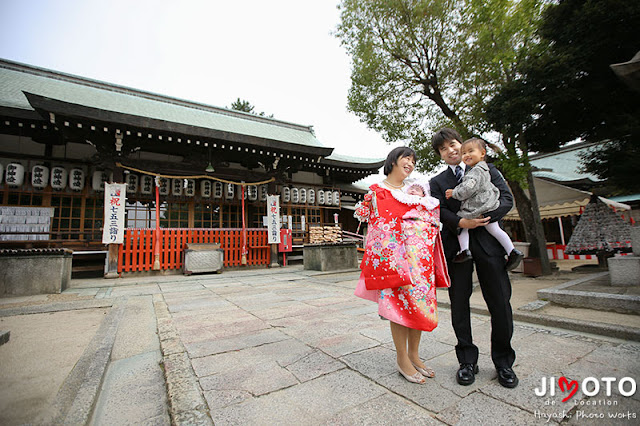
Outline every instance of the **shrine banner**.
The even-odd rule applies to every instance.
[[[105,183],[104,219],[102,244],[122,244],[124,235],[125,225],[126,189],[126,184],[115,183],[111,184]]]
[[[281,240],[280,239],[280,220],[279,195],[267,195],[267,212],[268,240],[268,244],[279,244]]]

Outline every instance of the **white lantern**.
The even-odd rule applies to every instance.
[[[290,188],[286,187],[283,187],[282,190],[282,199],[283,203],[287,203],[290,202],[291,196],[291,192]]]
[[[292,203],[294,203],[296,204],[300,202],[299,191],[299,189],[295,187],[291,189],[291,197]]]
[[[244,198],[246,201],[247,197],[247,188],[248,187],[244,186],[244,192],[242,186],[241,185],[238,189],[238,199],[241,200],[242,200],[243,196],[243,192],[244,194]]]
[[[324,205],[325,203],[325,192],[322,190],[318,190],[317,196],[319,205]]]
[[[324,204],[329,206],[333,204],[333,195],[332,191],[328,190],[325,191],[325,202]]]
[[[141,181],[141,185],[140,190],[141,194],[148,195],[152,195],[155,191],[155,180],[153,176],[147,175],[143,175]]]
[[[49,168],[45,166],[41,165],[35,165],[32,169],[31,183],[34,188],[44,188],[48,186],[49,180]]]
[[[24,182],[24,175],[25,171],[23,166],[19,163],[11,163],[7,165],[5,174],[5,178],[6,184],[10,186],[15,187],[21,186]]]
[[[195,180],[193,179],[185,179],[186,181],[186,186],[184,190],[186,196],[193,197],[195,194]]]
[[[235,194],[235,185],[233,184],[227,184],[226,187],[225,198],[229,200],[233,199]]]
[[[307,201],[307,189],[305,188],[300,188],[299,193],[300,191],[300,203],[305,204]]]
[[[4,169],[2,164],[0,162],[0,183],[1,185],[4,177]]]
[[[80,191],[84,188],[85,184],[85,175],[83,169],[73,168],[69,173],[69,188],[75,191]]]
[[[53,189],[60,190],[65,188],[67,184],[68,174],[67,170],[63,167],[59,166],[54,166],[51,171],[51,185]]]
[[[159,180],[159,195],[167,196],[170,192],[170,183],[168,178],[160,177]]]
[[[224,187],[224,186],[222,182],[216,182],[215,181],[213,194],[214,198],[218,198],[218,199],[223,197]]]
[[[256,201],[258,197],[258,187],[255,185],[249,185],[251,186],[247,186],[248,194],[248,199],[251,201]]]
[[[340,195],[339,191],[334,191],[333,194],[333,205],[335,206],[339,206],[340,204]]]
[[[183,179],[179,179],[175,178],[177,179],[172,179],[171,183],[172,187],[172,194],[175,196],[182,196],[183,190]]]
[[[136,174],[128,173],[125,178],[126,188],[126,192],[129,193],[136,193],[138,188],[139,178]]]
[[[265,201],[267,200],[268,192],[268,186],[265,184],[264,184],[260,186],[260,199],[261,201]]]
[[[107,173],[108,172],[104,171],[97,170],[93,172],[92,179],[92,186],[93,190],[98,191],[104,191],[104,185],[105,183],[108,179],[109,178]]]
[[[309,204],[314,205],[316,201],[316,193],[314,189],[309,189],[307,194],[308,202]]]
[[[212,182],[209,180],[203,180],[201,183],[201,192],[200,190],[201,197],[206,198],[210,198],[212,194]]]

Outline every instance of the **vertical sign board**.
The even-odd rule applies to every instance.
[[[279,195],[268,195],[267,198],[268,238],[268,244],[279,244],[281,240],[280,239],[280,216],[279,199]]]
[[[126,185],[118,183],[110,184],[105,183],[104,220],[102,244],[122,244],[124,235],[125,223]]]

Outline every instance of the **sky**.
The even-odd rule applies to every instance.
[[[146,91],[221,107],[228,107],[238,98],[248,101],[260,112],[294,123],[313,126],[317,138],[323,145],[335,148],[334,153],[358,157],[385,158],[389,151],[402,143],[388,144],[347,109],[347,97],[350,84],[351,61],[334,32],[339,22],[338,0],[210,0],[206,1],[188,0],[0,0],[0,57],[6,59]]]

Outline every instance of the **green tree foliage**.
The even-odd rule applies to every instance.
[[[552,152],[563,144],[579,138],[588,141],[603,142],[602,149],[585,156],[585,170],[593,173],[628,191],[640,191],[636,162],[640,155],[640,94],[634,91],[617,78],[611,69],[610,64],[628,61],[640,48],[638,33],[640,26],[640,4],[635,0],[563,0],[545,10],[539,32],[540,42],[530,56],[519,64],[517,78],[502,86],[487,108],[487,118],[496,130],[525,139],[533,151]]]
[[[230,105],[230,109],[237,110],[235,111],[240,111],[270,118],[273,118],[273,114],[267,116],[266,113],[262,112],[259,113],[255,112],[255,108],[249,101],[238,99]]]

